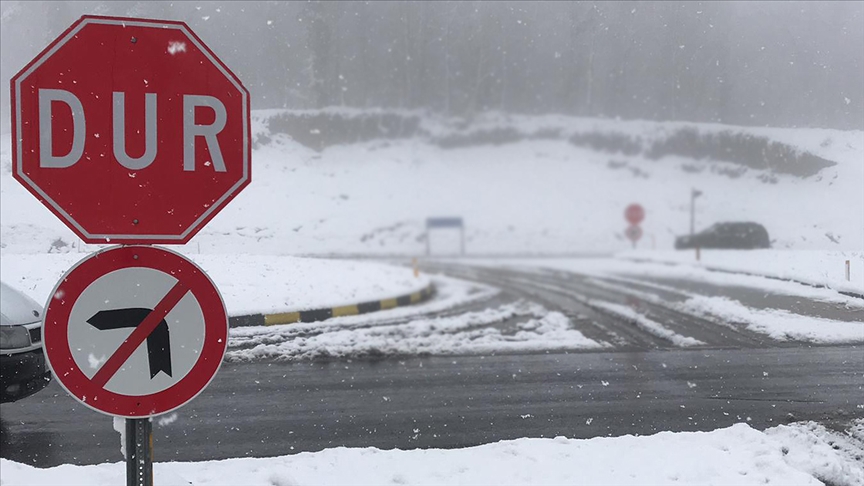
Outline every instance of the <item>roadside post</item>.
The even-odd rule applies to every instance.
[[[203,270],[180,254],[150,245],[187,243],[251,181],[251,139],[249,94],[241,82],[183,22],[83,15],[11,79],[12,103],[13,176],[86,244],[117,244],[86,256],[63,275],[47,300],[43,326],[44,355],[57,381],[72,397],[96,412],[126,419],[127,486],[152,486],[153,440],[151,418],[179,408],[199,394],[216,375],[227,347],[228,318],[220,292]]]
[[[696,198],[702,195],[702,191],[693,188],[691,189],[690,208],[690,236],[693,236],[695,232],[695,202]]]
[[[640,205],[635,203],[627,206],[625,210],[625,218],[630,225],[625,231],[625,235],[631,242],[634,249],[636,248],[637,243],[643,235],[643,231],[639,224],[644,220],[645,214],[644,208]]]
[[[851,261],[846,259],[845,264],[845,276],[847,281],[851,281]]]
[[[152,465],[153,451],[152,422],[148,419],[125,419],[125,445],[127,453],[127,485],[153,485]]]

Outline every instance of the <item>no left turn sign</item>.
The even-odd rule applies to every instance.
[[[71,395],[90,408],[109,415],[131,418],[149,417],[174,410],[191,400],[207,386],[219,368],[227,346],[228,323],[224,303],[212,281],[199,267],[179,254],[160,248],[145,246],[125,246],[110,248],[93,254],[72,267],[62,278],[52,293],[46,306],[43,340],[46,358],[57,380]]]

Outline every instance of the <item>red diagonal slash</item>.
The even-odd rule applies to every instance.
[[[174,286],[162,299],[144,320],[135,328],[114,353],[96,373],[91,381],[98,386],[104,388],[107,383],[164,318],[172,310],[188,291],[187,287],[179,280]]]

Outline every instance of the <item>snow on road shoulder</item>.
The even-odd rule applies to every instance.
[[[288,312],[353,304],[395,297],[419,291],[429,285],[431,279],[426,275],[414,276],[410,268],[376,262],[263,255],[202,255],[191,255],[192,259],[208,272],[223,294],[230,314],[235,315],[258,313]]]
[[[427,275],[414,276],[410,268],[374,262],[265,255],[245,255],[196,254],[186,256],[204,269],[217,286],[225,302],[229,315],[285,312],[338,306],[395,297],[421,290],[431,282]],[[54,254],[13,254],[3,253],[0,268],[0,279],[24,292],[39,302],[45,302],[64,272],[88,255],[74,253]]]
[[[584,257],[586,258],[532,258],[470,259],[460,263],[481,266],[497,266],[510,267],[524,271],[532,271],[542,273],[550,270],[572,272],[595,277],[631,277],[670,278],[700,282],[721,286],[747,287],[767,291],[771,293],[803,297],[817,301],[846,304],[855,307],[864,307],[862,299],[841,294],[831,288],[818,288],[790,281],[779,280],[756,274],[715,272],[694,264],[676,265],[660,262],[638,261],[621,258]],[[817,252],[797,252],[789,251],[788,254]],[[864,267],[860,273],[864,280]]]
[[[754,332],[765,334],[774,339],[781,341],[791,340],[818,343],[845,343],[864,342],[864,322],[841,321],[796,314],[785,310],[768,308],[756,309],[749,307],[734,299],[720,296],[705,296],[660,284],[628,278],[616,277],[606,277],[613,280],[638,284],[642,286],[680,295],[686,300],[678,302],[665,300],[653,294],[632,289],[623,285],[616,285],[597,279],[589,279],[594,284],[628,294],[657,305],[710,320],[718,324],[732,327],[743,326]],[[857,301],[853,308],[862,308]]]
[[[301,360],[313,358],[420,355],[449,355],[560,350],[599,349],[609,345],[589,339],[573,328],[569,318],[558,312],[551,312],[537,304],[520,301],[480,310],[433,317],[423,317],[403,322],[383,314],[370,321],[342,318],[321,323],[295,324],[281,326],[233,329],[226,358],[238,361],[257,359]],[[449,278],[451,286],[457,280]]]
[[[375,448],[336,448],[271,458],[245,458],[200,462],[157,462],[154,466],[155,482],[168,486],[183,484],[231,485],[242,484],[253,486],[330,484],[351,485],[491,484],[530,485],[582,484],[595,485],[760,485],[764,484],[819,485],[824,480],[838,486],[862,486],[864,479],[860,463],[856,463],[855,454],[861,455],[861,442],[845,441],[851,448],[835,450],[831,445],[839,438],[810,423],[801,423],[778,427],[762,432],[741,423],[729,427],[708,432],[663,432],[650,436],[624,436],[611,438],[571,439],[560,437],[552,439],[524,438],[459,449],[382,450]],[[42,469],[0,458],[4,486],[48,484],[106,486],[121,483],[126,464],[121,462],[84,466],[65,465]],[[864,427],[860,419],[854,427]]]
[[[696,261],[694,251],[661,251],[637,250],[621,252],[615,256],[620,259],[664,263],[671,263],[706,269],[716,269],[797,281],[809,284],[825,286],[836,290],[864,295],[864,251],[804,251],[782,250],[701,250],[700,261]],[[846,280],[845,267],[846,260],[850,262],[850,280]]]
[[[266,326],[250,326],[238,327],[231,330],[231,336],[240,338],[263,334],[277,334],[288,332],[315,330],[320,331],[327,329],[348,328],[395,323],[422,316],[448,311],[457,307],[488,300],[501,292],[498,288],[479,283],[466,281],[441,275],[434,275],[429,278],[435,288],[434,298],[417,304],[378,311],[368,314],[334,317],[325,321]]]
[[[784,310],[774,309],[754,309],[746,306],[735,300],[723,297],[692,296],[687,300],[674,306],[678,310],[708,318],[717,319],[727,322],[744,324],[752,331],[766,334],[772,338],[781,341],[792,340],[819,343],[843,343],[864,342],[864,322],[845,322],[795,314]]]

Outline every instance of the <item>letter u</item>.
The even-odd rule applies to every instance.
[[[125,167],[131,170],[139,170],[147,167],[154,161],[157,153],[157,93],[145,93],[145,152],[141,157],[135,158],[129,156],[126,150],[125,123],[125,92],[113,92],[113,150],[116,160]]]

